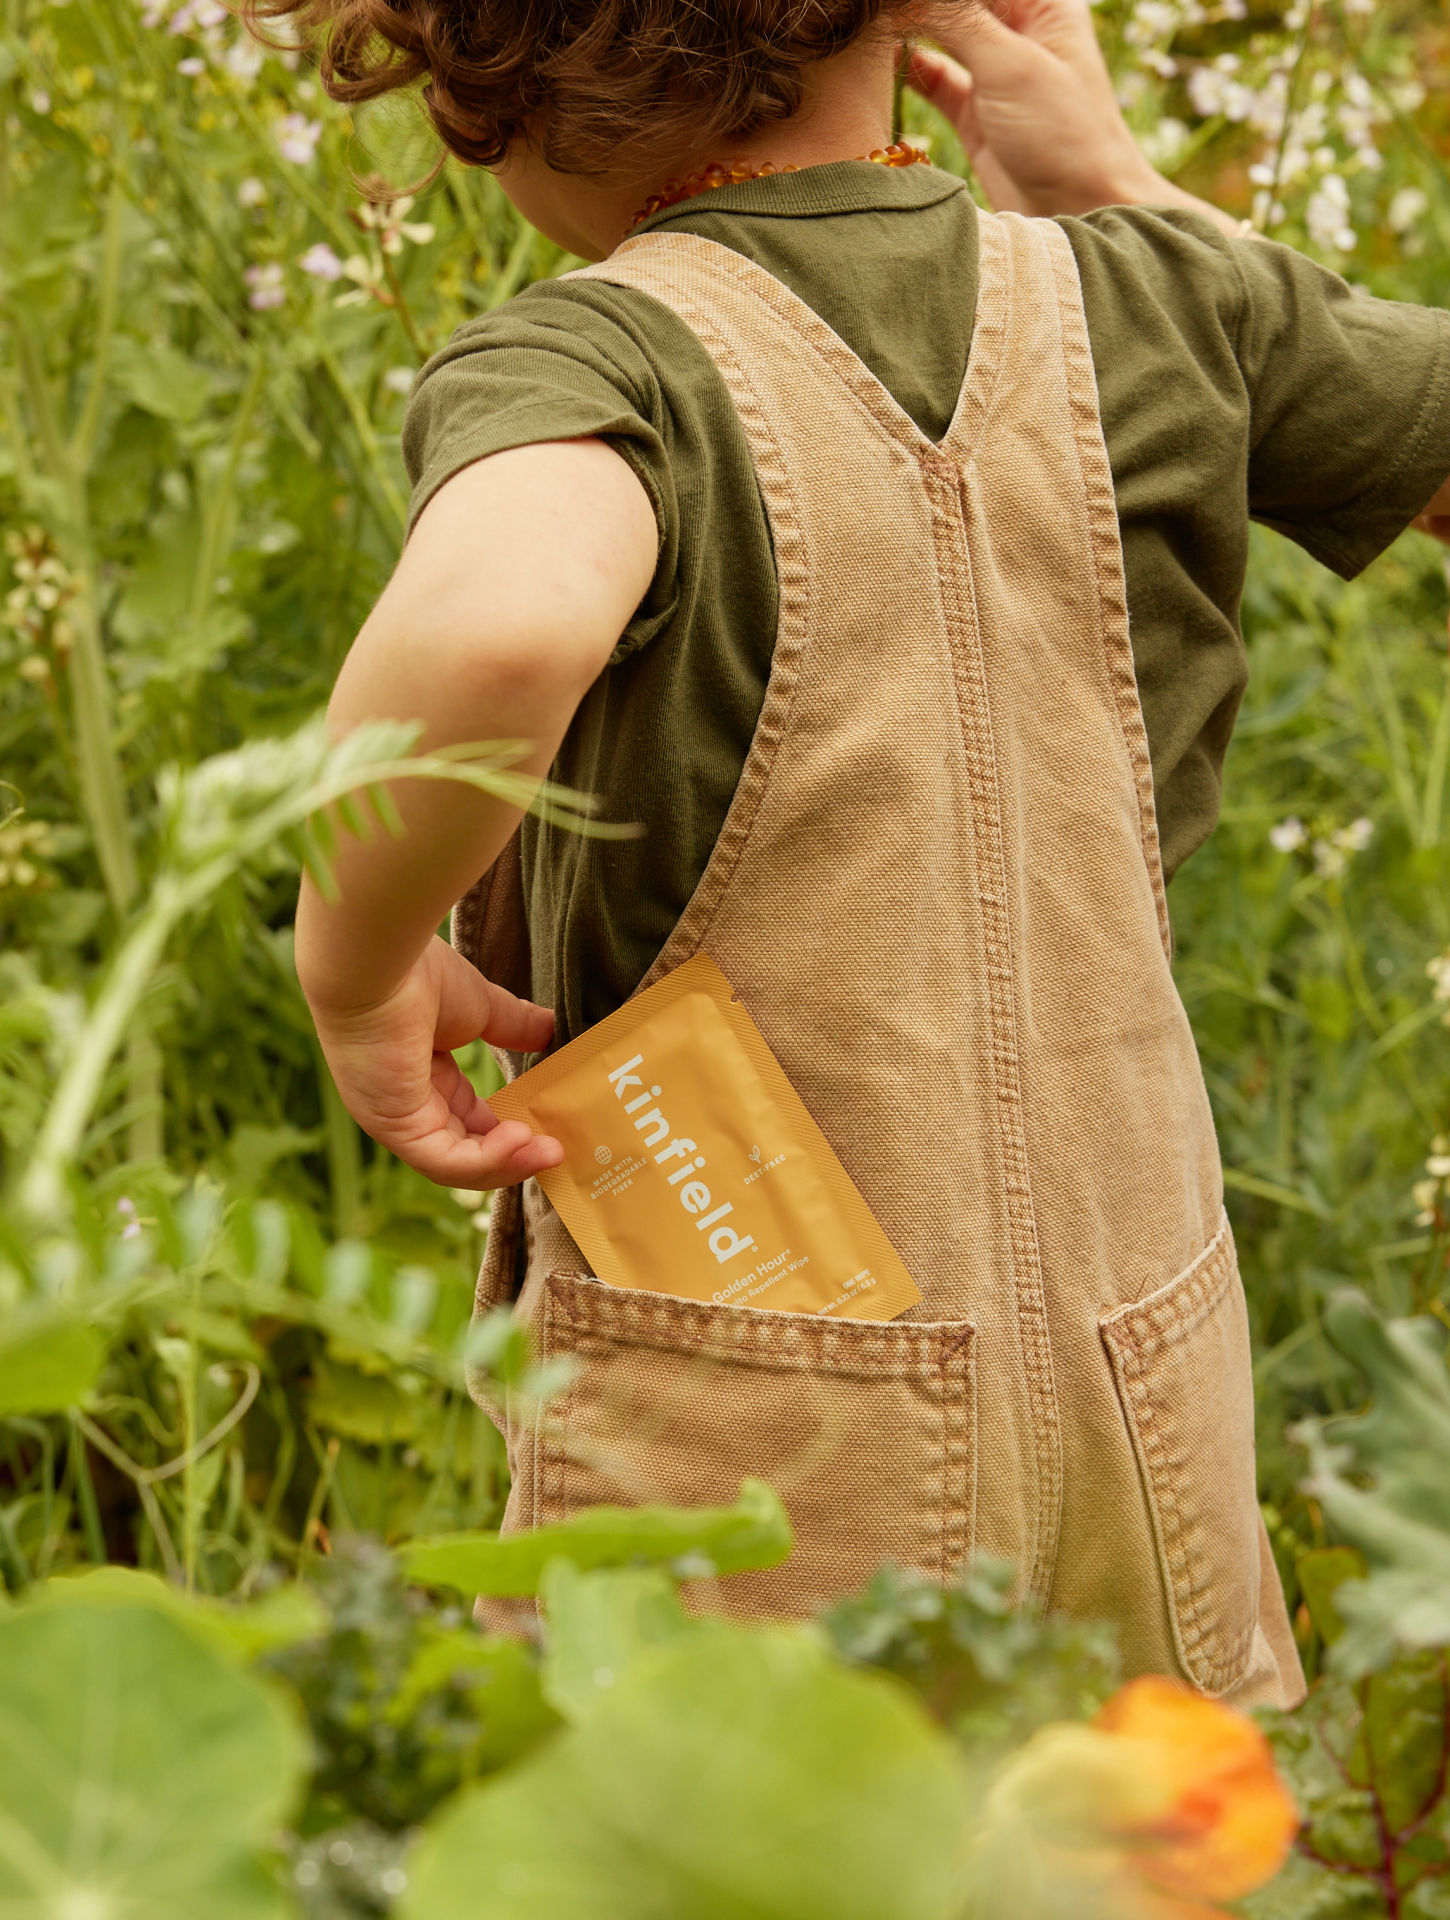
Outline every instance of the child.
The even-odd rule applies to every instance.
[[[1255,1499],[1248,1333],[1206,1092],[1170,970],[1164,883],[1214,826],[1223,758],[1247,671],[1236,619],[1252,515],[1351,577],[1419,514],[1450,515],[1450,332],[1443,314],[1372,301],[1152,175],[1128,136],[1078,0],[1020,0],[1010,17],[878,0],[474,0],[310,0],[334,94],[360,99],[421,76],[438,132],[558,243],[598,263],[465,325],[420,377],[404,434],[416,516],[405,555],[345,664],[330,709],[339,731],[375,714],[423,718],[430,747],[507,736],[534,742],[529,768],[600,796],[606,818],[643,823],[637,840],[582,840],[452,784],[403,787],[404,840],[342,849],[339,906],[302,889],[297,966],[340,1093],[364,1129],[434,1180],[499,1192],[479,1305],[517,1298],[543,1353],[577,1356],[576,1382],[543,1424],[510,1414],[511,1528],[602,1500],[728,1501],[749,1472],[781,1488],[799,1543],[785,1568],[728,1582],[722,1601],[754,1614],[803,1614],[862,1583],[885,1557],[951,1580],[975,1550],[1006,1558],[1047,1607],[1120,1622],[1128,1671],[1166,1670],[1239,1704],[1295,1701],[1304,1685]],[[727,974],[922,1290],[922,1304],[887,1325],[719,1307],[600,1286],[531,1176],[559,1162],[558,1144],[489,1114],[449,1056],[480,1033],[510,1062],[572,1038],[703,947]],[[981,215],[959,181],[888,147],[895,37],[923,25],[962,59],[919,52],[911,78],[954,119],[998,205],[1053,220]],[[453,947],[432,932],[459,899]]]

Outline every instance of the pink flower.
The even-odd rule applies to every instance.
[[[277,262],[249,266],[244,273],[244,279],[250,290],[247,304],[255,310],[262,311],[279,307],[285,303],[284,269]]]
[[[344,275],[344,264],[331,247],[325,243],[316,243],[298,260],[298,265],[303,272],[324,281],[333,282]]]
[[[322,122],[310,120],[303,114],[292,113],[282,117],[276,124],[275,132],[280,152],[285,159],[297,165],[306,165],[312,161],[323,130]]]

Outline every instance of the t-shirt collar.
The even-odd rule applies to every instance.
[[[877,163],[850,160],[813,166],[794,174],[779,174],[711,189],[661,210],[632,230],[631,237],[668,225],[681,226],[714,213],[778,218],[805,218],[863,212],[918,209],[939,203],[966,190],[964,181],[929,165],[894,169]]]

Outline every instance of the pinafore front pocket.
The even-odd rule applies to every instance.
[[[724,1504],[736,1498],[743,1477],[759,1477],[778,1489],[790,1514],[797,1545],[786,1567],[729,1578],[719,1589],[720,1604],[745,1617],[803,1616],[861,1587],[886,1559],[944,1582],[954,1578],[971,1553],[975,1502],[975,1338],[971,1325],[867,1322],[721,1306],[609,1287],[587,1276],[555,1273],[543,1284],[533,1324],[541,1358],[573,1355],[579,1366],[571,1388],[527,1426],[511,1422],[510,1453],[516,1482],[507,1525],[536,1527],[597,1503]]]
[[[1232,1235],[1225,1215],[1213,1240],[1193,1264],[1169,1283],[1099,1322],[1144,1484],[1178,1653],[1186,1676],[1205,1693],[1217,1695],[1233,1687],[1247,1669],[1258,1619],[1260,1526],[1254,1475],[1252,1375],[1248,1321]]]

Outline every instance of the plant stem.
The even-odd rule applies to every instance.
[[[85,1440],[73,1411],[69,1416],[71,1432],[70,1452],[75,1464],[75,1478],[88,1556],[93,1565],[100,1566],[109,1562]]]
[[[105,391],[106,377],[119,306],[119,292],[123,247],[123,197],[113,175],[108,201],[102,248],[99,305],[90,376],[85,403],[71,438],[69,453],[71,465],[76,472],[84,472],[93,456]]]
[[[40,349],[28,330],[18,326],[14,329],[18,363],[50,480],[64,503],[65,525],[57,531],[77,588],[69,610],[75,638],[68,661],[75,729],[74,756],[79,789],[108,897],[118,920],[124,918],[138,890],[138,871],[130,829],[125,778],[116,746],[110,688],[94,594],[94,568],[84,476],[76,467],[60,430]]]

